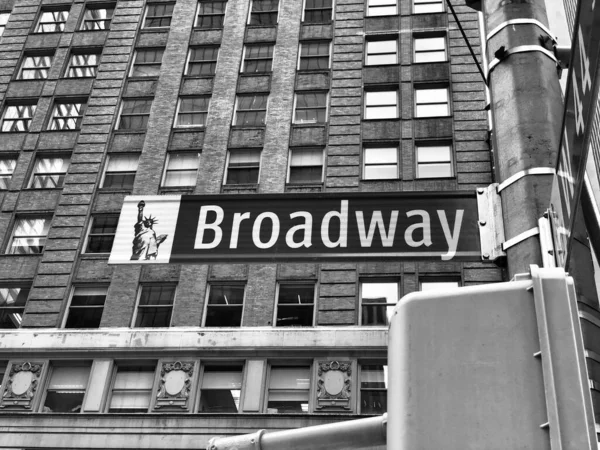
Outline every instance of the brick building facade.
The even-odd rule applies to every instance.
[[[493,182],[484,85],[455,22],[442,1],[348,0],[227,0],[127,1],[1,0],[0,21],[5,24],[0,43],[0,97],[1,103],[0,281],[0,380],[4,374],[0,407],[1,448],[203,448],[213,435],[246,433],[258,429],[284,429],[338,421],[385,412],[386,326],[379,314],[404,295],[424,287],[502,282],[502,270],[486,262],[401,261],[348,263],[113,266],[107,264],[112,235],[125,195],[423,191],[470,191]],[[475,51],[479,55],[478,15],[459,1],[454,7]],[[322,387],[326,372],[335,371],[343,386],[333,394]],[[285,293],[302,300],[300,308],[286,314]],[[241,319],[232,324],[215,310],[224,304]]]

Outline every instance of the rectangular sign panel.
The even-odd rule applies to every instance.
[[[599,62],[600,36],[600,6],[596,8],[596,0],[580,0],[574,27],[569,74],[565,96],[565,111],[563,121],[563,128],[557,166],[557,181],[552,193],[553,230],[555,242],[557,265],[567,268],[568,258],[572,231],[583,183],[593,118],[597,101],[598,88],[597,83],[597,71]]]
[[[322,261],[338,261],[395,258],[481,261],[476,194],[468,192],[437,193],[347,193],[251,195],[175,196],[127,197],[123,206],[109,262],[114,264],[137,263],[283,262],[317,260]]]

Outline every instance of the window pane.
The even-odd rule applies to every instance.
[[[441,89],[416,89],[415,92],[416,104],[436,103],[448,103],[448,90],[445,88]]]
[[[415,56],[415,63],[436,62],[442,62],[447,60],[445,49],[441,51],[432,51],[416,53]]]
[[[444,291],[448,289],[451,289],[460,287],[460,283],[457,281],[422,281],[420,291],[430,291],[437,290]]]
[[[365,148],[365,164],[392,163],[397,163],[397,159],[398,153],[397,148],[390,147],[390,148],[382,147],[384,148]]]
[[[87,367],[57,367],[53,368],[51,378],[47,389],[60,390],[86,390],[90,371],[90,366]]]
[[[367,106],[384,105],[397,105],[397,91],[376,91],[374,92],[366,92],[366,102]]]
[[[273,367],[271,370],[270,382],[269,383],[270,389],[308,390],[310,387],[310,367]]]
[[[25,306],[31,288],[11,287],[9,288],[0,288],[0,307],[18,307]]]
[[[314,285],[310,284],[308,285],[280,285],[279,292],[278,303],[283,304],[314,304]]]
[[[367,53],[369,54],[392,53],[396,54],[397,46],[397,40],[390,40],[388,41],[371,41],[367,42]]]
[[[364,172],[364,179],[368,180],[371,179],[391,179],[398,178],[398,170],[396,165],[370,165],[365,167]]]
[[[435,178],[448,177],[452,176],[452,169],[450,163],[444,163],[442,164],[432,164],[420,165],[418,166],[417,175],[418,178]]]
[[[241,164],[258,164],[260,160],[260,150],[235,150],[230,152],[230,157],[229,161],[230,165]]]
[[[119,368],[114,385],[114,389],[125,389],[129,390],[138,389],[140,390],[145,389],[151,389],[154,381],[154,368],[145,368],[125,367],[123,368]]]
[[[244,286],[211,286],[210,291],[208,303],[215,305],[243,305]]]
[[[323,159],[323,149],[293,149],[291,155],[291,166],[313,166],[317,165],[321,166]]]
[[[388,385],[388,373],[387,366],[383,365],[362,365],[361,368],[361,388],[370,388],[387,389]]]
[[[174,300],[175,292],[175,286],[144,286],[141,293],[140,300],[139,304],[144,306],[153,305],[172,305]]]
[[[135,171],[137,170],[139,155],[116,155],[110,157],[107,169],[107,171],[112,172]]]
[[[397,64],[397,57],[395,53],[393,54],[385,54],[367,55],[367,65],[376,65]]]
[[[415,38],[414,43],[415,47],[415,51],[419,52],[420,51],[441,50],[445,49],[445,37],[433,37],[431,38]]]
[[[398,284],[394,282],[383,282],[379,283],[362,283],[362,303],[375,303],[396,304],[398,300]]]
[[[443,4],[441,3],[428,3],[430,4],[425,3],[417,4],[417,1],[415,1],[414,10],[415,15],[416,14],[429,13],[444,12]]]
[[[376,16],[393,15],[397,14],[396,6],[390,6],[386,7],[377,7],[369,8],[369,16]]]
[[[387,106],[385,107],[373,107],[367,108],[365,116],[366,119],[388,119],[397,118],[397,108],[394,106]]]
[[[417,159],[418,163],[431,162],[450,161],[451,157],[450,150],[450,146],[423,146],[421,147],[417,147]]]

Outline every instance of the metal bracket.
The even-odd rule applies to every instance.
[[[508,178],[498,185],[497,191],[499,193],[506,188],[525,176],[534,175],[554,175],[556,172],[554,168],[548,167],[537,167],[523,170],[514,174]]]
[[[505,50],[504,56],[502,59],[494,58],[489,64],[486,78],[489,82],[491,71],[509,56],[509,55],[519,53],[536,52],[540,52],[544,54],[552,60],[557,66],[559,65],[558,61],[553,53],[545,48],[541,46],[537,45],[522,45]]]
[[[543,217],[538,220],[538,225],[540,232],[540,242],[542,254],[542,262],[544,268],[552,268],[556,267],[556,261],[554,255],[554,246],[550,221],[548,212]]]
[[[539,235],[540,231],[539,227],[535,227],[522,233],[502,243],[502,250],[506,250],[511,247],[533,236]]]
[[[513,19],[503,22],[500,24],[490,32],[488,34],[486,38],[488,41],[495,35],[503,29],[511,25],[532,24],[537,26],[543,31],[548,34],[552,41],[556,43],[556,39],[552,35],[551,31],[544,25],[540,22],[534,19],[522,18],[517,19]]]
[[[482,260],[496,262],[498,259],[506,256],[501,247],[504,237],[504,232],[501,201],[497,191],[497,184],[492,184],[485,188],[477,188],[477,195],[479,234],[480,236]]]

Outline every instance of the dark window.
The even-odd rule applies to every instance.
[[[61,102],[59,103],[55,103],[50,123],[48,129],[53,130],[75,130],[80,128],[86,105],[86,103],[65,103]]]
[[[154,381],[155,366],[143,365],[130,366],[124,365],[119,365],[117,370],[108,407],[108,412],[113,413],[146,413],[149,409]]]
[[[314,303],[315,289],[314,284],[279,284],[279,290],[277,312],[276,326],[313,326]]]
[[[6,106],[4,112],[2,120],[2,132],[28,132],[34,114],[36,109],[36,104],[26,104],[24,105],[10,105]]]
[[[269,380],[269,384],[267,408],[267,413],[308,413],[309,402],[310,382],[311,377],[309,366],[291,366],[289,367],[271,367]]]
[[[84,397],[88,382],[91,366],[90,364],[83,366],[52,366],[44,404],[42,412],[81,412]]]
[[[258,73],[271,72],[272,68],[273,50],[275,45],[269,44],[263,44],[259,45],[245,46],[245,53],[242,72],[246,73]]]
[[[36,160],[30,184],[30,188],[39,189],[45,189],[58,188],[63,186],[65,175],[68,169],[70,161],[70,157],[61,156],[56,157],[38,157]]]
[[[327,114],[327,98],[328,96],[326,92],[309,92],[307,93],[297,93],[296,96],[294,123],[325,123]]]
[[[201,96],[197,97],[186,97],[180,98],[176,126],[178,127],[182,127],[205,126],[208,113],[210,98],[209,96]]]
[[[142,50],[136,50],[135,57],[131,73],[131,77],[159,77],[161,65],[164,49],[146,49]]]
[[[189,54],[189,60],[186,73],[187,76],[213,76],[215,73],[219,49],[218,47],[198,47],[194,48],[191,48]]]
[[[257,184],[259,179],[260,155],[261,151],[258,149],[236,149],[234,150],[230,150],[225,184],[229,185],[242,184]]]
[[[24,218],[19,218],[15,221],[13,234],[7,249],[7,253],[12,254],[38,254],[43,252],[51,218],[47,217],[37,217],[32,216]]]
[[[146,14],[144,22],[144,28],[169,27],[171,23],[171,18],[173,13],[174,3],[155,3],[147,5],[146,10]]]
[[[197,18],[196,27],[206,29],[219,29],[223,28],[226,6],[226,1],[199,1],[199,10]]]
[[[16,166],[16,158],[4,158],[0,160],[0,190],[8,190],[9,186],[14,170]]]
[[[177,187],[182,186],[186,187],[195,186],[197,174],[199,157],[198,153],[193,153],[185,152],[179,153],[173,152],[168,154],[168,160],[162,187]]]
[[[102,187],[105,188],[113,188],[118,189],[131,190],[133,187],[138,164],[139,155],[110,155]]]
[[[92,217],[92,222],[88,238],[86,249],[86,253],[110,253],[113,244],[119,217],[116,215],[101,215]]]
[[[53,55],[35,55],[30,56],[25,56],[22,62],[20,70],[17,79],[25,80],[40,79],[46,79],[53,59]]]
[[[110,23],[113,16],[114,11],[114,7],[107,7],[103,8],[86,8],[82,25],[82,30],[108,30],[110,27]]]
[[[248,95],[238,96],[237,99],[236,106],[235,125],[246,126],[261,126],[265,124],[265,119],[268,100],[268,94],[257,94],[253,95]]]
[[[264,26],[272,26],[277,24],[278,14],[278,0],[253,0],[252,3],[249,25]]]
[[[63,30],[69,14],[69,10],[60,10],[58,11],[48,11],[42,12],[37,25],[35,29],[34,33],[47,33],[62,32]]]
[[[239,408],[242,380],[243,366],[233,365],[235,366],[205,366],[200,390],[200,405],[199,412],[212,413],[235,413],[239,412]]]
[[[244,296],[244,286],[240,285],[210,285],[206,315],[205,326],[209,327],[213,326],[218,327],[237,327],[241,326],[241,322]]]
[[[21,327],[22,320],[30,289],[29,287],[0,287],[0,329],[15,329]]]
[[[65,328],[99,328],[100,324],[107,292],[107,288],[97,287],[75,287],[72,297],[65,326]]]
[[[332,0],[305,0],[304,23],[309,24],[330,23],[332,16]]]
[[[379,364],[371,364],[367,365],[361,365],[360,369],[360,387],[361,403],[360,414],[376,414],[381,415],[387,412],[387,379],[388,381],[387,365]]]
[[[71,54],[67,71],[65,76],[69,78],[74,78],[95,77],[100,57],[100,52],[96,53],[82,54]]]
[[[168,327],[170,324],[175,294],[175,286],[150,285],[152,286],[142,286],[135,323],[135,327]]]
[[[132,99],[123,101],[122,109],[118,129],[124,130],[135,129],[146,129],[152,104],[152,100],[148,99]]]
[[[323,163],[323,149],[317,148],[298,148],[296,149],[291,149],[289,175],[288,182],[292,184],[297,183],[303,184],[310,183],[322,183]]]
[[[299,70],[325,70],[329,69],[330,61],[330,42],[302,42],[300,49],[300,57]]]
[[[384,326],[389,324],[389,320],[398,301],[398,282],[386,282],[370,281],[368,282],[362,282],[360,286],[361,291],[360,295],[361,309],[361,325],[380,325]]]

